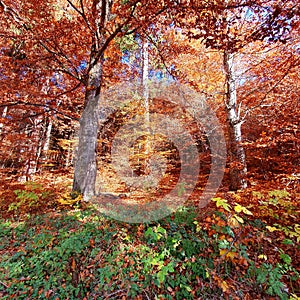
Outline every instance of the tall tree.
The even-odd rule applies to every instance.
[[[103,70],[104,56],[104,51],[103,49],[107,41],[104,35],[103,29],[107,27],[111,12],[111,7],[112,3],[109,1],[94,0],[92,5],[94,19],[93,28],[94,32],[92,39],[89,62],[89,70],[87,74],[87,79],[84,110],[80,119],[79,141],[77,153],[77,159],[75,164],[75,168],[73,190],[83,193],[85,198],[87,199],[95,194],[95,184],[97,171],[96,156],[99,110],[99,98],[101,89]]]
[[[64,83],[68,85],[68,89],[63,92],[56,90],[53,85],[47,96],[47,109],[55,109],[55,103],[65,94],[70,94],[66,102],[61,105],[62,110],[66,105],[76,112],[76,103],[68,104],[71,95],[83,99],[84,105],[80,120],[79,139],[78,151],[76,160],[73,189],[84,194],[85,200],[94,194],[96,173],[96,151],[98,124],[98,111],[99,97],[105,69],[105,54],[117,36],[122,36],[144,26],[167,9],[167,4],[153,1],[123,1],[101,0],[86,1],[82,0],[44,1],[37,6],[35,0],[24,2],[20,1],[0,0],[0,7],[3,14],[0,20],[4,30],[1,40],[8,62],[4,67],[3,80],[9,78],[13,84],[10,67],[14,66],[16,82],[21,82],[22,86],[15,83],[11,86],[7,85],[7,89],[19,90],[18,97],[22,98],[35,95],[38,100],[39,84],[51,78],[58,72],[63,74]],[[84,97],[79,96],[80,92],[79,87],[84,87],[85,93]],[[37,83],[30,86],[29,82],[33,77]],[[34,102],[29,101],[24,105],[39,105]],[[112,52],[109,57],[113,59]]]
[[[212,3],[205,1],[149,1],[95,0],[89,1],[81,0],[43,1],[37,5],[35,0],[24,1],[0,0],[1,17],[0,21],[3,31],[0,37],[2,58],[1,59],[1,78],[2,88],[0,92],[8,102],[2,103],[2,108],[16,105],[24,111],[30,107],[36,114],[53,111],[58,114],[58,103],[63,115],[81,116],[80,120],[79,141],[73,188],[84,194],[86,200],[94,194],[96,170],[96,151],[98,124],[98,109],[99,97],[109,59],[121,61],[116,52],[108,51],[113,48],[115,39],[134,32],[138,29],[147,28],[150,23],[155,23],[156,16],[168,11],[161,20],[165,27],[182,27],[190,38],[201,39],[207,47],[234,53],[251,41],[267,39],[271,42],[283,40],[287,29],[295,27],[294,18],[300,14],[294,1],[258,1],[250,2],[245,0],[224,2],[219,0]],[[57,74],[61,74],[65,87],[60,89],[52,79]],[[252,8],[248,14],[242,31],[238,31],[239,18],[246,15],[248,7]],[[42,87],[49,80],[50,89],[45,96],[41,91]],[[223,11],[231,12],[231,18],[224,17]]]
[[[236,81],[234,67],[235,69],[234,60],[234,54],[224,51],[223,56],[224,62],[223,60],[225,75],[225,81],[226,85],[225,96],[225,104],[227,115],[229,143],[228,151],[229,151],[230,164],[229,168],[230,176],[230,184],[232,190],[242,189],[247,187],[246,179],[247,167],[244,148],[242,144],[242,133],[241,128],[242,124],[242,120],[240,116],[240,109],[238,105]]]
[[[247,170],[246,160],[242,142],[242,133],[241,128],[245,118],[241,115],[242,107],[242,103],[237,97],[237,90],[234,58],[241,50],[252,42],[265,40],[269,43],[280,42],[285,42],[291,29],[295,29],[299,21],[299,11],[293,1],[258,1],[250,2],[241,0],[237,1],[229,1],[215,2],[209,7],[211,8],[203,11],[203,3],[196,1],[183,1],[181,6],[177,11],[176,17],[174,20],[175,25],[183,29],[182,32],[192,39],[200,40],[206,47],[222,53],[223,59],[223,66],[225,77],[224,109],[226,113],[226,119],[228,131],[228,150],[230,165],[230,181],[231,189],[235,190],[246,187],[246,182],[245,178]],[[192,85],[197,86],[194,79]],[[187,48],[187,52],[192,51]],[[181,75],[179,71],[176,75]]]

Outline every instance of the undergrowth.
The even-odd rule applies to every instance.
[[[299,225],[280,222],[280,217],[268,223],[268,214],[274,216],[274,209],[289,210],[290,216],[293,220],[291,195],[273,191],[264,195],[251,194],[259,198],[264,212],[266,217],[258,220],[251,210],[251,200],[248,209],[240,203],[241,195],[233,194],[223,198],[215,198],[205,212],[201,214],[191,207],[183,207],[168,217],[155,223],[147,224],[127,224],[118,222],[100,215],[91,207],[85,210],[76,209],[34,216],[28,215],[23,221],[7,220],[0,221],[0,293],[1,299],[239,299],[299,299],[299,265],[297,259],[299,252]]]

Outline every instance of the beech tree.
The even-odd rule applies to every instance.
[[[57,73],[63,74],[65,83],[69,84],[68,90],[61,93],[52,90],[47,94],[47,98],[56,100],[68,92],[70,97],[74,91],[77,98],[79,93],[79,87],[83,86],[85,91],[83,109],[80,120],[79,141],[77,156],[75,167],[73,189],[83,194],[87,200],[94,193],[96,174],[96,151],[99,111],[98,113],[99,97],[103,80],[104,64],[105,60],[104,55],[115,38],[126,34],[147,23],[165,10],[167,6],[163,3],[157,3],[153,1],[136,1],[130,2],[97,0],[91,1],[46,1],[37,6],[35,1],[30,1],[26,3],[7,1],[0,1],[0,3],[4,18],[0,21],[5,25],[2,41],[11,47],[3,46],[2,51],[11,59],[5,67],[5,72],[8,72],[8,67],[18,60],[18,67],[30,69],[32,76],[38,75],[41,82],[50,79]],[[25,92],[25,88],[28,84],[29,76],[25,76],[23,94],[19,93],[19,97],[25,97],[29,94],[38,96],[38,84]],[[20,82],[24,71],[15,82]],[[54,109],[56,103],[51,103],[50,109]],[[15,86],[14,89],[22,91],[20,87]],[[35,104],[33,101],[25,104]],[[76,106],[76,101],[71,104]],[[22,60],[26,58],[26,62]]]
[[[203,11],[203,7],[197,1],[188,3],[184,1],[174,22],[190,40],[192,39],[201,41],[208,48],[214,50],[222,54],[223,59],[222,63],[225,76],[224,106],[227,129],[230,182],[230,188],[233,190],[242,189],[247,186],[246,177],[247,167],[242,135],[242,126],[249,111],[248,107],[243,108],[241,99],[238,99],[237,88],[237,75],[235,70],[237,66],[234,60],[244,48],[256,41],[265,41],[270,44],[278,42],[285,43],[290,35],[290,31],[295,29],[299,21],[299,12],[296,5],[293,1],[286,1],[282,3],[278,1],[257,1],[250,3],[246,1],[225,1],[217,5],[215,1],[210,10]],[[168,55],[178,55],[178,51],[180,47],[175,47],[175,51],[161,51],[165,61]],[[174,73],[176,77],[186,80],[180,71]],[[181,45],[182,49],[188,53],[193,53],[193,50]],[[190,84],[197,87],[197,83],[194,75]],[[205,88],[199,89],[210,97]],[[245,115],[241,114],[244,109]]]
[[[278,1],[215,1],[211,2],[203,1],[120,1],[100,0],[86,1],[82,0],[44,1],[38,3],[34,0],[22,1],[0,0],[1,15],[0,22],[3,29],[0,37],[2,58],[1,67],[2,99],[9,99],[2,101],[2,115],[6,119],[11,106],[27,112],[29,107],[36,114],[53,112],[62,116],[65,120],[80,119],[79,141],[75,166],[73,189],[83,194],[87,201],[95,192],[95,182],[97,170],[96,153],[99,113],[98,109],[101,89],[113,72],[109,67],[111,62],[120,63],[121,55],[118,51],[117,39],[133,33],[138,30],[142,31],[158,21],[156,17],[160,16],[159,22],[166,28],[175,27],[182,28],[190,39],[199,39],[209,48],[224,52],[224,63],[227,82],[228,103],[236,110],[228,109],[229,123],[235,126],[232,131],[235,135],[231,142],[237,146],[236,151],[230,150],[243,167],[239,170],[245,170],[243,163],[243,154],[240,141],[240,120],[236,120],[238,106],[234,105],[236,92],[233,86],[232,54],[237,52],[250,42],[265,39],[271,42],[284,41],[288,30],[295,27],[295,18],[300,14],[293,0],[282,3]],[[239,30],[239,19],[245,16],[243,30]],[[238,175],[238,185],[243,186],[243,176]],[[59,85],[53,78],[57,76],[62,77]],[[2,134],[5,121],[1,121]],[[46,93],[42,87],[47,86]]]
[[[299,42],[299,35],[295,32],[290,32],[289,39],[285,43],[279,42],[271,44],[264,42],[259,42],[252,44],[240,57],[244,62],[246,68],[241,77],[249,79],[238,87],[238,96],[247,108],[243,110],[246,115],[244,126],[245,146],[248,157],[250,172],[259,174],[264,178],[270,179],[279,174],[285,173],[291,176],[298,173],[297,166],[298,165],[296,157],[299,156],[299,145],[298,141],[299,133],[299,128],[298,124],[299,116],[299,70],[300,63],[298,46]]]
[[[17,98],[21,98],[24,105],[37,105],[42,96],[39,87],[48,81],[50,86],[46,96],[46,106],[48,110],[57,110],[57,104],[64,94],[69,94],[68,99],[60,104],[60,108],[67,106],[71,96],[84,100],[84,105],[80,107],[82,111],[80,119],[79,141],[75,166],[73,189],[84,194],[85,199],[89,198],[95,193],[96,165],[96,151],[99,113],[98,112],[99,98],[105,70],[105,57],[109,52],[109,48],[113,43],[114,39],[131,33],[154,22],[156,16],[160,15],[168,9],[173,12],[180,5],[176,2],[136,1],[130,2],[101,0],[87,1],[46,1],[37,6],[35,1],[29,1],[25,3],[20,1],[14,2],[7,0],[1,0],[0,4],[4,18],[0,19],[4,26],[4,32],[2,37],[3,51],[7,57],[7,64],[3,67],[6,73],[12,65],[16,70],[15,77],[8,75],[10,86],[7,82],[7,87],[19,92]],[[56,74],[62,74],[64,83],[68,85],[68,90],[62,92],[57,90],[51,79]],[[71,109],[76,111],[76,101],[70,103]],[[35,78],[35,83],[28,88],[30,78]],[[80,87],[84,87],[84,97],[80,96]],[[31,99],[27,101],[22,100],[29,95]],[[207,5],[203,5],[203,9],[208,9]],[[20,104],[19,99],[15,102]]]

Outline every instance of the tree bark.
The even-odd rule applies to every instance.
[[[146,132],[146,136],[144,154],[145,154],[144,165],[144,170],[145,174],[149,175],[150,173],[150,165],[149,156],[151,149],[151,143],[150,122],[149,99],[149,44],[146,36],[143,36],[142,39],[142,87],[143,97],[145,112],[145,120],[144,118]]]
[[[97,173],[97,138],[99,126],[99,104],[102,79],[102,73],[104,60],[102,48],[105,41],[103,34],[103,30],[109,18],[110,13],[111,1],[105,0],[94,0],[93,5],[93,14],[95,17],[95,30],[91,47],[91,52],[89,64],[89,70],[87,76],[84,110],[80,119],[79,140],[77,151],[77,157],[75,166],[73,186],[73,190],[83,194],[84,201],[89,201],[90,198],[95,195],[95,185]]]
[[[97,149],[97,140],[99,117],[99,100],[102,78],[103,59],[96,63],[89,73],[87,90],[85,96],[85,102],[86,104],[80,120],[79,137],[78,135],[79,140],[77,152],[77,159],[75,164],[75,168],[73,186],[73,190],[83,194],[85,201],[88,201],[95,193],[95,186],[97,171],[96,151]],[[93,56],[91,60],[93,61]]]
[[[45,140],[44,144],[43,149],[44,162],[47,162],[48,158],[48,153],[50,148],[51,134],[52,130],[53,122],[50,116],[48,123],[45,124],[47,129],[46,128]]]
[[[230,170],[230,189],[233,190],[243,189],[247,187],[247,183],[245,178],[247,172],[247,168],[244,149],[241,143],[242,141],[242,136],[241,127],[242,123],[240,119],[240,115],[237,102],[237,94],[235,82],[234,67],[234,54],[224,51],[224,68],[226,79],[226,98],[225,96],[228,127],[229,146]]]
[[[149,52],[148,48],[149,46],[148,41],[146,37],[144,37],[142,43],[142,57],[143,55],[142,64],[142,86],[144,102],[145,110],[145,124],[147,128],[148,129],[150,121],[149,108],[149,58]]]
[[[3,120],[5,118],[7,114],[8,108],[6,105],[3,110],[1,118],[2,116]],[[2,130],[4,126],[4,124],[2,123],[0,123],[0,136],[2,134]]]

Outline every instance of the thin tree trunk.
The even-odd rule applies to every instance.
[[[71,157],[71,142],[69,139],[68,145],[67,154],[65,166],[67,169],[70,165]]]
[[[244,149],[241,143],[242,141],[242,136],[241,127],[242,123],[240,119],[238,106],[237,103],[237,94],[235,82],[234,71],[234,54],[224,51],[224,67],[226,78],[226,102],[227,118],[228,126],[229,146],[230,168],[230,189],[235,190],[242,189],[247,187],[247,183],[245,179],[247,171],[247,168]]]
[[[144,161],[144,170],[145,174],[149,174],[150,172],[150,168],[149,155],[151,148],[150,124],[149,99],[149,45],[148,41],[146,37],[143,37],[142,42],[142,85],[143,97],[145,112],[145,118],[144,123],[145,121],[146,137],[144,151],[145,158]]]
[[[53,123],[51,119],[49,119],[49,123],[48,123],[46,132],[45,141],[43,148],[43,152],[44,152],[46,158],[47,158],[47,154],[49,150],[50,146],[51,134]]]
[[[6,105],[3,110],[2,115],[2,116],[0,117],[5,118],[7,114],[8,108]],[[2,123],[0,123],[0,136],[2,134],[2,130],[4,126],[4,124]]]
[[[52,130],[53,122],[51,118],[49,118],[49,121],[47,125],[47,119],[45,123],[46,130],[45,134],[43,147],[42,152],[42,162],[43,164],[47,164],[48,160],[49,151],[50,147],[51,135]]]
[[[22,182],[33,180],[33,176],[34,176],[37,170],[38,163],[40,156],[42,148],[42,144],[43,132],[42,134],[40,133],[44,130],[40,124],[41,123],[39,118],[36,118],[32,120],[30,118],[31,124],[32,122],[31,127],[29,126],[25,129],[25,133],[30,141],[26,150],[27,154],[27,159],[25,163],[25,168],[24,173],[25,174],[18,179]]]
[[[143,167],[144,171],[143,171],[145,175],[149,175],[150,173],[150,157],[149,157],[151,150],[151,142],[152,144],[150,129],[150,118],[149,105],[150,107],[149,98],[149,44],[146,36],[142,36],[142,85],[143,97],[145,112],[145,118],[144,120],[146,132],[146,138],[144,146],[142,149],[145,159],[143,159]]]
[[[38,133],[38,138],[35,155],[34,160],[34,166],[32,174],[35,175],[36,171],[37,172],[40,160],[42,153],[44,140],[45,136],[45,132],[46,130],[44,126],[42,124],[41,126],[42,122],[40,122],[40,124],[34,127],[36,128],[36,130],[39,134]],[[38,119],[37,121],[39,121]]]
[[[142,70],[142,82],[143,94],[145,110],[145,124],[147,128],[148,129],[150,121],[149,110],[149,61],[149,52],[148,48],[149,46],[147,38],[143,38],[143,45],[142,52],[143,58],[142,63],[143,61]]]

